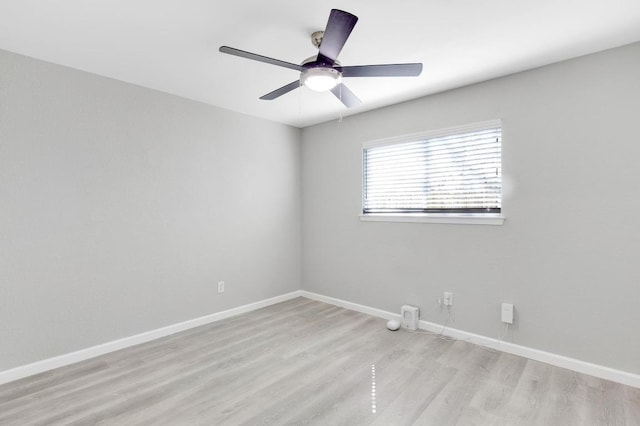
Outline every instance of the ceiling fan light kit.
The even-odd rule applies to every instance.
[[[360,99],[342,83],[342,77],[395,77],[418,76],[422,70],[422,63],[392,64],[349,66],[341,66],[337,58],[353,29],[358,19],[355,15],[336,9],[332,9],[325,30],[314,32],[311,37],[313,45],[319,48],[318,55],[306,60],[300,65],[244,51],[226,46],[221,46],[219,51],[224,53],[299,71],[300,78],[259,98],[265,100],[273,100],[303,85],[314,91],[320,92],[331,91],[348,109],[361,103]]]
[[[317,67],[307,69],[301,73],[300,82],[313,91],[322,92],[329,91],[342,82],[342,74],[337,70],[333,68]]]

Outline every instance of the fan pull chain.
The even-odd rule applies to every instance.
[[[343,122],[342,107],[339,111],[339,118],[338,123],[342,123]],[[341,103],[342,101],[342,84],[340,84],[339,89],[339,96]]]
[[[302,115],[303,111],[302,110],[302,94],[303,90],[300,89],[302,89],[302,85],[300,82],[298,90],[299,104],[299,115]]]

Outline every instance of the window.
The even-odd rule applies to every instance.
[[[381,220],[400,219],[404,221],[423,221],[502,224],[501,122],[497,120],[460,127],[364,144],[363,153],[363,220]]]

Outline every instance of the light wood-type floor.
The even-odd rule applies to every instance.
[[[640,390],[459,341],[446,341],[425,333],[393,332],[386,330],[384,320],[304,298],[292,300],[12,383],[0,387],[0,425],[102,424],[125,425],[383,425],[640,425]]]

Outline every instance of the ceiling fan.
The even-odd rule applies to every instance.
[[[332,8],[325,30],[312,33],[312,43],[319,48],[319,54],[305,60],[300,65],[225,46],[219,48],[220,52],[299,71],[300,78],[261,97],[264,100],[273,100],[303,85],[315,91],[331,91],[348,109],[361,103],[357,96],[342,83],[342,77],[394,77],[419,76],[422,70],[422,63],[386,64],[373,65],[343,66],[336,60],[354,27],[358,19],[354,14]]]

